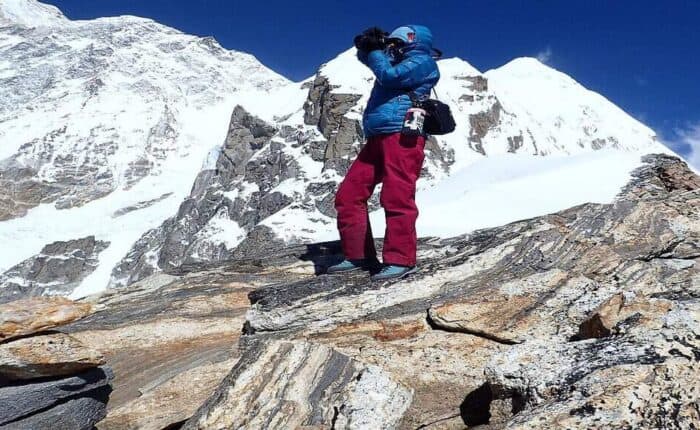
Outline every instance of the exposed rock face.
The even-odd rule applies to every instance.
[[[502,108],[499,102],[496,100],[487,111],[480,112],[469,117],[471,128],[470,142],[469,144],[471,148],[485,156],[486,154],[483,145],[482,140],[488,133],[492,129],[499,125]],[[513,144],[510,148],[514,148]],[[514,150],[508,152],[515,152]]]
[[[80,283],[83,279],[97,268],[99,254],[109,246],[109,242],[97,241],[93,235],[85,238],[62,242],[56,242],[46,245],[38,255],[32,257],[9,269],[0,276],[0,303],[3,303],[24,298],[50,294],[70,294]]]
[[[261,288],[252,293],[246,332],[252,338],[311,339],[331,346],[355,359],[380,366],[415,391],[414,401],[401,422],[405,429],[433,423],[446,423],[459,414],[465,424],[493,423],[513,429],[544,424],[576,428],[598,426],[686,426],[697,419],[698,392],[687,383],[697,379],[699,322],[697,297],[700,286],[700,180],[676,158],[657,156],[647,158],[649,165],[637,171],[629,185],[612,205],[588,204],[555,214],[451,239],[422,243],[420,254],[422,272],[409,280],[372,285],[364,275],[315,278],[307,281]],[[622,295],[630,298],[613,319],[606,310]],[[607,331],[584,329],[597,314]],[[631,403],[611,401],[617,391],[637,399]],[[586,333],[606,338],[577,341]],[[439,395],[439,404],[426,400]]]
[[[411,401],[412,396],[410,390],[395,382],[384,372],[377,367],[361,364],[327,347],[303,342],[274,342],[258,342],[248,346],[245,353],[215,393],[185,425],[183,429],[240,428],[255,428],[278,429],[317,427],[344,429],[393,429]]]
[[[42,297],[40,298],[24,299],[0,305],[0,341],[28,335],[53,328],[82,318],[90,314],[93,309],[92,305],[85,303],[77,303],[61,297]]]
[[[247,230],[252,230],[259,221],[277,211],[289,203],[285,196],[269,191],[284,180],[295,176],[297,169],[294,161],[281,151],[281,146],[270,142],[277,131],[274,127],[253,116],[237,105],[232,114],[228,134],[220,151],[210,154],[212,164],[200,172],[194,184],[189,198],[182,203],[176,216],[143,236],[115,269],[113,275],[115,285],[126,285],[139,280],[153,273],[159,268],[171,268],[198,261],[218,261],[231,257],[232,246],[219,245],[213,246],[207,239],[216,234],[231,235],[225,241],[241,241]],[[267,145],[267,151],[252,161],[251,156]]]
[[[107,415],[97,426],[102,429],[131,428],[159,430],[188,419],[204,403],[235,364],[239,354],[236,346],[249,304],[247,294],[263,281],[249,273],[257,269],[254,265],[237,262],[233,267],[221,266],[178,276],[157,274],[126,288],[113,291],[93,300],[98,312],[62,329],[86,345],[100,351],[115,374]],[[270,273],[265,277],[266,281],[281,282],[288,277],[296,277],[292,272],[283,271],[278,274]]]
[[[381,427],[455,429],[487,423],[493,428],[565,427],[570,428],[689,428],[697,419],[698,389],[691,383],[698,378],[700,267],[700,180],[678,158],[651,155],[612,205],[587,204],[549,215],[449,239],[421,239],[419,246],[420,273],[404,280],[372,284],[365,273],[334,276],[316,275],[341,258],[340,245],[333,243],[247,251],[245,257],[224,262],[187,264],[96,300],[99,312],[66,328],[71,334],[85,344],[104,353],[108,365],[115,369],[115,390],[103,428],[161,428],[187,420],[191,429],[215,423],[258,423],[269,417],[273,425],[326,423],[334,404],[352,404],[344,394],[356,390],[330,369],[379,369],[373,375],[389,383],[372,385],[380,394],[374,405],[390,405],[371,416],[383,419]],[[335,425],[352,427],[351,409],[338,408]],[[398,393],[399,386],[413,393],[409,407],[401,410]],[[270,401],[257,410],[253,392]],[[296,369],[275,373],[274,369]]]
[[[111,390],[109,384],[112,378],[111,369],[102,366],[105,360],[99,353],[85,346],[75,338],[61,333],[44,334],[40,331],[73,321],[86,315],[93,308],[88,304],[77,304],[61,298],[40,298],[17,301],[0,306],[0,429],[93,429],[95,424],[105,416],[106,406]]]
[[[353,119],[346,116],[361,98],[360,94],[342,94],[333,92],[333,87],[325,76],[317,74],[309,91],[307,100],[304,106],[304,122],[308,125],[316,126],[327,141],[324,156],[324,168],[336,169],[343,176],[359,151],[360,143],[364,140],[361,122],[357,119]]]

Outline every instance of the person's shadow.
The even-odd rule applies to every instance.
[[[314,263],[315,275],[325,274],[327,268],[333,265],[340,263],[344,258],[340,241],[334,241],[330,242],[325,242],[306,245],[306,252],[298,257],[303,261],[311,261]]]

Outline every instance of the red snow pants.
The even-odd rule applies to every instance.
[[[417,235],[415,225],[419,213],[415,202],[416,182],[419,177],[424,158],[425,137],[419,136],[407,136],[400,133],[394,133],[370,137],[349,170],[336,193],[335,206],[337,213],[337,224],[345,258],[350,259],[375,258],[376,254],[368,213],[367,203],[378,183],[383,183],[379,200],[386,213],[386,229],[383,250],[383,263],[406,266],[414,266],[416,262]]]

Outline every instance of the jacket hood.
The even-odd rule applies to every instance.
[[[428,27],[421,25],[406,25],[397,28],[391,33],[389,37],[394,38],[398,38],[406,42],[406,48],[410,50],[418,48],[430,52],[432,49],[433,37],[432,33]],[[410,32],[414,35],[409,36]]]

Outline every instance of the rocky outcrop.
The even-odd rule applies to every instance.
[[[471,129],[471,133],[469,139],[470,148],[486,156],[482,140],[491,130],[499,125],[500,121],[500,117],[503,109],[497,99],[488,110],[471,115],[469,118]],[[513,148],[513,144],[509,140],[510,148]]]
[[[250,339],[309,339],[329,346],[357,360],[379,366],[415,391],[414,401],[403,417],[402,428],[414,428],[441,423],[490,424],[511,428],[530,428],[534,423],[583,429],[595,425],[645,427],[656,425],[686,427],[697,418],[698,393],[687,382],[697,379],[698,290],[700,286],[700,180],[680,160],[665,156],[651,156],[612,205],[587,204],[555,214],[451,239],[423,241],[420,253],[421,273],[405,281],[371,284],[363,274],[338,277],[323,276],[299,282],[260,288],[250,294],[252,306],[247,318],[246,333]],[[632,403],[611,402],[617,392],[635,399]],[[628,305],[609,315],[622,294]]]
[[[0,429],[90,429],[105,416],[106,406],[111,390],[110,383],[112,375],[101,354],[87,347],[74,337],[60,333],[48,333],[44,331],[83,317],[93,308],[86,304],[77,304],[61,298],[36,298],[0,305]]]
[[[240,428],[280,429],[316,427],[346,429],[390,429],[395,427],[399,418],[410,404],[412,396],[410,390],[392,380],[387,374],[377,367],[364,365],[325,346],[303,342],[274,341],[270,342],[256,342],[248,346],[245,353],[214,394],[185,425],[183,429]]]
[[[0,387],[0,428],[10,430],[35,429],[48,428],[60,430],[89,430],[104,417],[106,404],[110,391],[111,372],[105,368],[97,368],[66,378],[60,378]]]
[[[329,83],[328,78],[318,72],[310,88],[307,100],[304,106],[304,122],[308,125],[316,126],[327,142],[323,160],[325,169],[334,169],[343,176],[359,151],[360,143],[364,140],[361,122],[357,119],[353,119],[347,116],[362,96],[358,94],[345,94],[333,92],[334,86]]]
[[[185,428],[267,425],[272,428],[299,425],[342,428],[459,429],[487,423],[492,428],[691,428],[697,421],[698,392],[693,382],[698,379],[700,316],[700,178],[674,157],[651,155],[612,204],[586,204],[553,214],[448,239],[423,238],[419,244],[420,273],[403,280],[371,284],[366,273],[331,276],[317,274],[343,257],[337,242],[255,250],[257,245],[229,261],[187,264],[92,300],[100,311],[64,329],[85,345],[103,352],[107,364],[115,369],[114,392],[102,428],[162,428],[187,421]]]
[[[165,268],[171,268],[198,261],[216,261],[230,258],[234,246],[228,247],[221,243],[213,244],[206,239],[217,234],[231,235],[224,242],[236,240],[236,231],[239,235],[238,242],[263,219],[290,203],[283,195],[269,191],[282,181],[295,176],[297,171],[294,161],[282,151],[281,145],[270,142],[276,131],[274,127],[251,115],[238,105],[232,114],[228,134],[222,147],[210,155],[209,165],[204,167],[196,179],[189,197],[181,204],[176,216],[166,221],[159,227],[145,234],[134,246],[130,252],[113,271],[113,285],[128,285]],[[255,160],[251,160],[252,156],[264,147],[268,147]]]
[[[108,242],[96,240],[94,236],[62,242],[56,242],[46,245],[39,254],[28,259],[9,269],[0,276],[0,304],[23,298],[44,295],[70,294],[79,284],[86,277],[96,269],[99,262],[98,255],[109,246]]]
[[[100,351],[115,374],[106,418],[97,425],[99,429],[131,428],[159,430],[186,420],[204,403],[235,364],[239,354],[237,344],[249,305],[247,296],[261,281],[255,275],[256,265],[238,262],[232,266],[219,264],[205,269],[192,270],[190,266],[177,275],[157,274],[126,288],[115,290],[90,300],[98,312],[61,329],[87,346]],[[295,277],[292,273],[283,271],[266,275],[265,281],[281,282],[287,277]]]

